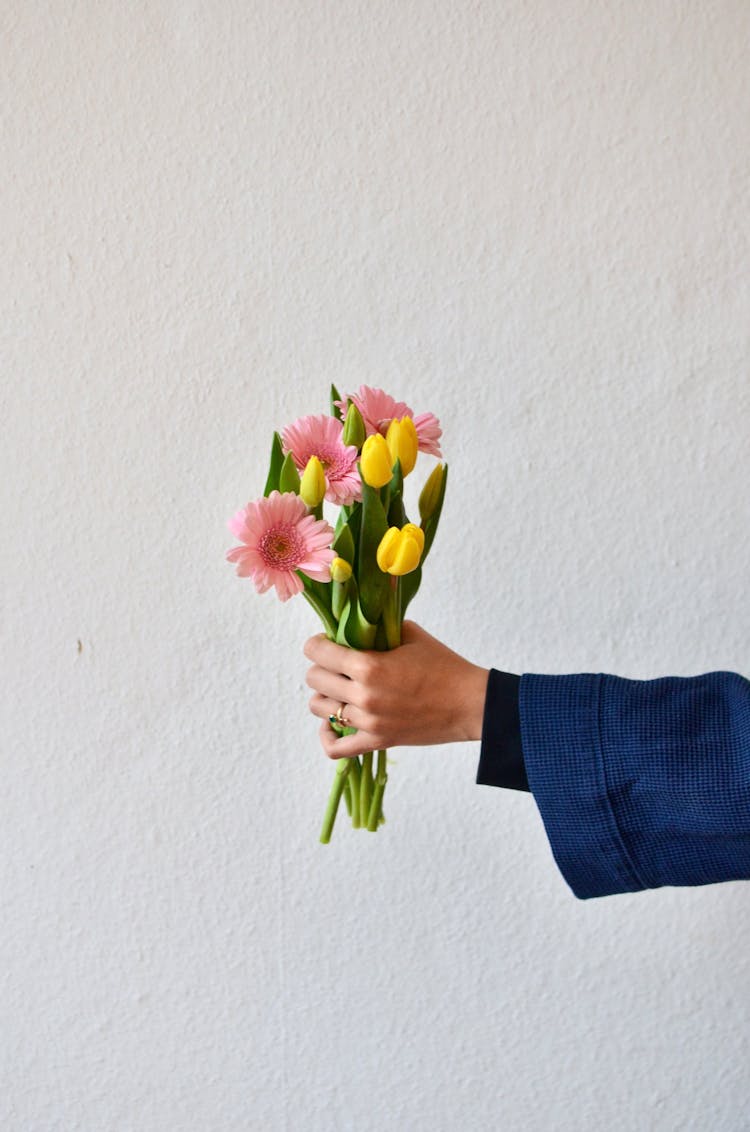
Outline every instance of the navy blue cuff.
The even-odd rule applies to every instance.
[[[492,669],[489,673],[484,711],[481,747],[476,783],[530,792],[522,750],[519,705],[520,676]]]

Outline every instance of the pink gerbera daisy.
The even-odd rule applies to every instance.
[[[406,403],[398,401],[382,390],[362,385],[357,393],[348,395],[336,404],[345,415],[350,400],[356,405],[364,421],[368,436],[378,432],[384,437],[393,418],[401,419],[406,416],[411,417],[416,428],[420,451],[439,457],[442,455],[439,443],[442,432],[438,419],[431,412],[415,415],[413,411]]]
[[[356,447],[343,445],[343,425],[334,417],[321,414],[301,418],[283,430],[282,443],[284,451],[292,454],[296,466],[302,474],[311,456],[316,456],[321,462],[326,479],[326,499],[338,505],[349,505],[361,497],[361,484],[356,466],[358,451]]]
[[[295,571],[300,570],[311,578],[321,581],[330,581],[329,565],[335,556],[330,548],[335,533],[329,524],[310,515],[304,503],[296,494],[273,491],[269,496],[250,503],[231,518],[227,526],[243,544],[228,551],[226,560],[237,563],[237,575],[251,577],[258,592],[265,592],[274,585],[281,600],[285,601],[303,589],[303,582]]]

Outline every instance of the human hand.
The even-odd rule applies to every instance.
[[[401,646],[386,652],[354,650],[331,642],[322,634],[309,638],[304,647],[304,654],[312,663],[305,680],[314,691],[309,703],[311,713],[324,720],[319,733],[324,752],[331,758],[352,757],[370,751],[402,745],[427,745],[481,739],[485,696],[489,670],[473,665],[411,621],[403,622]],[[340,737],[330,727],[328,720],[343,703],[346,721],[358,733]]]

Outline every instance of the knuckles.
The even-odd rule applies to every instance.
[[[376,713],[379,701],[378,695],[375,689],[373,689],[371,685],[366,685],[360,694],[360,700],[359,705],[361,710],[372,716]]]
[[[365,685],[371,684],[377,682],[380,666],[380,659],[377,654],[365,653],[359,653],[356,659],[356,672],[358,681]]]

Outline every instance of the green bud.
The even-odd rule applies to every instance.
[[[279,490],[282,494],[292,492],[298,495],[300,486],[300,477],[292,456],[291,452],[286,455],[280,470],[279,481]]]
[[[434,514],[441,502],[441,497],[444,490],[444,474],[445,470],[443,464],[438,464],[433,470],[427,480],[420,494],[418,504],[420,517],[424,524]]]
[[[343,436],[343,443],[348,446],[354,446],[359,450],[361,449],[366,437],[366,430],[364,422],[360,412],[354,403],[350,402],[344,423]]]

